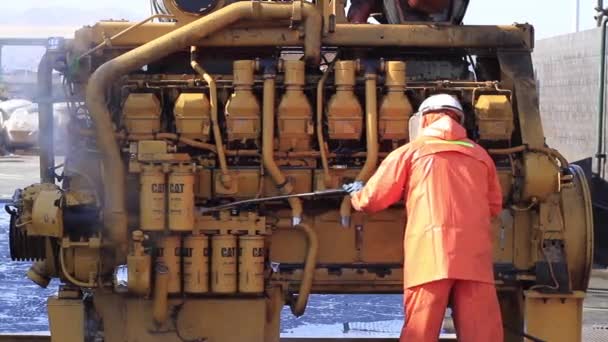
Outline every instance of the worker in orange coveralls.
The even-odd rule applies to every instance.
[[[455,325],[459,341],[503,341],[503,335],[501,315],[494,284],[493,269],[491,219],[499,215],[502,207],[502,195],[494,163],[484,149],[467,138],[462,105],[453,97],[447,94],[433,95],[423,102],[418,112],[410,121],[410,142],[389,154],[366,184],[355,182],[342,186],[352,195],[352,205],[357,210],[371,213],[383,210],[398,201],[404,196],[408,218],[404,238],[404,291],[405,321],[400,342],[437,341],[448,302],[452,302]]]

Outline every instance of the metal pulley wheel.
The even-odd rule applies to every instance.
[[[40,261],[45,259],[46,255],[46,242],[44,237],[28,237],[26,230],[19,227],[18,224],[18,212],[16,208],[10,205],[6,205],[5,208],[6,212],[10,215],[9,230],[9,245],[11,260],[14,261]]]
[[[564,239],[568,266],[571,272],[572,289],[583,291],[587,289],[590,277],[593,260],[594,230],[593,213],[591,193],[588,182],[583,169],[579,166],[575,164],[570,164],[566,171],[573,176],[572,183],[563,187],[560,193],[561,201],[561,205],[564,211]]]

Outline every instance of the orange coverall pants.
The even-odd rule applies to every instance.
[[[451,299],[452,307],[452,313],[457,334],[458,340],[462,342],[503,341],[503,332],[500,309],[494,285],[481,282],[464,280],[444,279],[406,289],[404,290],[405,321],[401,335],[400,342],[417,341],[415,342],[437,341],[443,321],[446,308]]]

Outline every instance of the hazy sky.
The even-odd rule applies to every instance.
[[[566,33],[574,31],[574,17],[576,0],[472,0],[465,22],[471,24],[510,24],[516,22],[528,22],[535,25],[538,39]],[[131,12],[136,16],[143,17],[149,14],[149,0],[112,0],[94,1],[72,0],[0,0],[0,13],[4,10],[21,11],[33,8],[56,7],[69,7],[92,10],[100,9],[99,13],[100,19],[112,17],[112,12],[103,9],[112,8],[121,9]],[[580,18],[582,30],[594,27],[594,8],[597,4],[597,0],[579,0],[581,11]],[[3,19],[0,15],[0,26]]]

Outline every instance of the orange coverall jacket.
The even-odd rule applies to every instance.
[[[502,206],[502,196],[495,165],[485,150],[467,138],[465,129],[447,115],[441,115],[439,119],[424,128],[419,138],[395,150],[387,156],[362,190],[352,195],[351,203],[356,210],[372,213],[382,210],[398,201],[404,196],[407,210],[407,223],[404,238],[404,289],[443,279],[455,279],[494,283],[491,219],[500,213]]]

